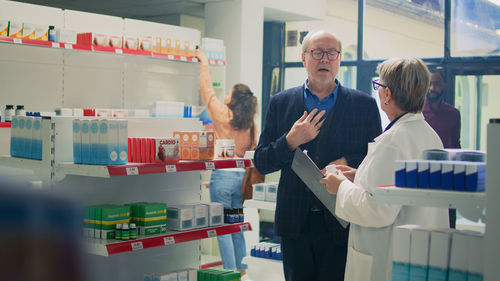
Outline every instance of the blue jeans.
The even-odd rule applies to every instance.
[[[244,171],[232,171],[214,170],[212,172],[209,189],[211,201],[221,203],[226,207],[242,208],[241,193],[241,186],[244,175]],[[238,233],[220,236],[217,237],[221,256],[224,269],[235,270],[245,270],[249,267],[245,264],[242,264],[242,260],[246,255],[246,249],[244,236],[242,232]]]

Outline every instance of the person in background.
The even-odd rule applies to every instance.
[[[234,139],[235,143],[235,156],[240,157],[256,143],[257,129],[254,120],[257,107],[257,100],[249,87],[243,84],[237,84],[233,86],[225,98],[224,102],[219,101],[212,86],[208,60],[203,50],[199,48],[196,53],[197,58],[201,61],[200,68],[199,85],[201,94],[209,115],[213,122],[216,139]],[[242,208],[242,200],[241,187],[244,174],[244,169],[229,169],[225,170],[216,170],[212,171],[209,190],[211,201],[222,203],[225,207]],[[246,256],[246,248],[243,233],[237,233],[223,236],[218,236],[218,240],[220,252],[224,268],[227,269],[240,271],[243,275],[246,273],[247,265],[242,263],[242,259]]]
[[[395,160],[406,160],[419,159],[425,149],[439,149],[443,147],[438,135],[425,121],[422,111],[429,86],[430,76],[428,69],[419,58],[394,58],[385,61],[376,68],[381,78],[373,81],[373,88],[378,91],[381,107],[388,117],[390,121],[383,134],[377,137],[374,143],[369,144],[368,153],[357,170],[347,166],[336,166],[343,174],[330,173],[320,181],[326,184],[327,191],[333,194],[337,194],[335,214],[350,223],[348,250],[345,281],[379,281],[392,280],[392,239],[393,227],[406,224],[414,224],[426,226],[444,227],[448,226],[448,214],[446,209],[429,207],[417,207],[380,203],[375,200],[372,195],[378,186],[391,185],[395,184],[394,165]]]
[[[426,121],[436,132],[439,136],[443,144],[444,148],[461,148],[460,141],[461,121],[460,112],[455,108],[444,101],[444,95],[446,87],[443,74],[437,70],[433,69],[431,71],[431,77],[430,86],[423,112]],[[456,209],[449,209],[450,225],[451,228],[455,228],[456,220]]]
[[[255,168],[264,174],[281,170],[275,214],[275,233],[281,236],[284,274],[287,281],[320,281],[343,280],[347,248],[347,240],[348,230],[342,227],[334,217],[291,169],[295,150],[299,148],[305,150],[318,167],[322,168],[333,162],[357,167],[367,152],[367,144],[381,133],[380,115],[375,100],[365,93],[342,86],[336,78],[341,62],[341,42],[336,35],[328,31],[318,30],[307,34],[303,42],[301,58],[307,73],[307,79],[302,85],[280,92],[271,98],[264,125],[254,157]]]

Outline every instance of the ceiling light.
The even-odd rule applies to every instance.
[[[496,29],[496,34],[500,36],[500,29]]]
[[[500,6],[500,0],[489,0],[490,2],[495,4],[499,6]]]

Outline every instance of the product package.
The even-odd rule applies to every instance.
[[[35,24],[27,23],[23,23],[22,36],[22,38],[29,39],[35,39],[35,32],[36,26]]]
[[[220,203],[214,202],[212,202],[204,204],[208,206],[208,224],[209,226],[213,226],[222,225],[224,221],[223,219],[224,215],[224,208],[222,204]]]
[[[167,216],[166,212],[167,208],[165,203],[150,203],[140,202],[136,203],[130,204],[132,215],[132,222],[136,223],[138,227],[138,235],[145,235],[145,236],[161,234],[166,232],[166,220]]]
[[[192,229],[194,226],[194,220],[193,207],[190,205],[178,205],[176,206],[171,206],[167,208],[167,228],[169,229],[181,231]]]
[[[0,36],[6,36],[4,37],[8,36],[9,28],[9,21],[5,20],[0,20]]]
[[[9,24],[9,33],[8,31],[9,37],[22,38],[23,32],[23,24],[22,22],[10,21]]]

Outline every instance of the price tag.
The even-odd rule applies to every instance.
[[[217,233],[215,229],[213,230],[208,230],[207,232],[208,238],[212,238],[217,236]]]
[[[115,49],[115,53],[118,54],[123,54],[123,50],[121,49]]]
[[[214,162],[205,162],[206,170],[213,170],[215,169],[215,165]]]
[[[164,245],[167,245],[165,246],[175,244],[175,240],[174,237],[170,236],[171,237],[165,237],[164,240]]]
[[[187,61],[187,58],[185,56],[181,56],[180,59],[182,61]]]
[[[236,167],[239,168],[245,168],[245,165],[243,160],[236,160]]]
[[[72,44],[70,44],[66,43],[65,45],[64,43],[64,48],[67,49],[73,49],[73,48]]]
[[[219,65],[223,65],[223,61],[217,61],[218,66]]]
[[[176,165],[166,165],[166,172],[176,172]]]
[[[191,58],[192,62],[198,62],[198,59],[196,57],[192,57],[194,58]]]
[[[170,60],[174,60],[174,56],[173,55],[169,55],[166,57]]]
[[[127,167],[126,170],[127,175],[130,176],[135,175],[139,175],[138,167]]]
[[[249,229],[248,225],[246,224],[242,225],[240,225],[240,229],[243,233],[243,231],[248,231]]]
[[[52,47],[55,48],[60,48],[60,44],[56,42],[52,42]]]
[[[13,42],[17,44],[22,44],[22,39],[20,38],[15,38],[14,37]]]
[[[209,64],[215,64],[215,61],[213,60],[209,60]]]
[[[137,241],[139,242],[135,242],[131,243],[132,251],[135,251],[144,249],[143,246],[143,245],[142,241]]]

